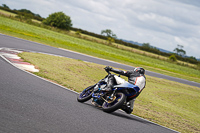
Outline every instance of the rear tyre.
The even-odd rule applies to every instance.
[[[123,93],[119,92],[118,93],[117,92],[113,101],[105,102],[103,103],[102,108],[104,112],[110,113],[115,111],[120,108],[121,108],[124,103],[126,99],[126,97]]]
[[[90,86],[85,89],[78,95],[77,100],[79,102],[84,102],[90,100],[92,97],[92,95],[94,91],[94,85],[92,86]]]

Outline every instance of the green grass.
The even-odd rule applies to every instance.
[[[16,14],[3,10],[0,9],[0,14],[2,14],[8,16],[14,16],[12,17],[18,16]]]
[[[126,64],[133,66],[141,66],[148,70],[164,74],[189,80],[193,81],[198,82],[200,83],[200,71],[197,69],[193,69],[188,67],[182,66],[172,63],[167,62],[162,60],[156,59],[143,55],[138,54],[128,51],[119,49],[98,43],[93,42],[81,39],[64,34],[45,29],[16,21],[6,18],[0,16],[0,32],[6,34],[38,42],[52,46],[62,48],[68,49],[94,56],[107,59]],[[59,32],[63,32],[65,31],[61,31]]]
[[[19,16],[17,14],[7,11],[0,9],[0,14],[2,14],[4,16],[10,17],[14,17]],[[34,22],[36,23],[40,23],[42,22],[35,19],[30,19]]]
[[[136,100],[133,113],[134,114],[167,127],[181,132],[200,132],[200,88],[194,87],[179,83],[162,79],[147,76],[147,82],[146,87],[140,95]],[[79,60],[72,59],[61,57],[47,55],[32,53],[23,53],[19,55],[27,61],[33,64],[41,71],[35,74],[67,87],[68,88],[80,92],[85,88],[90,85],[94,84],[104,77],[107,73],[102,69],[106,66],[86,62]],[[127,78],[122,76],[124,78],[127,80]]]

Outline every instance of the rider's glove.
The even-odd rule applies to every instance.
[[[113,68],[111,67],[107,66],[104,68],[106,71],[109,71]]]

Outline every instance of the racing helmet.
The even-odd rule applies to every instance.
[[[140,67],[136,67],[134,70],[134,72],[137,72],[144,75],[145,74],[145,70],[144,69]]]

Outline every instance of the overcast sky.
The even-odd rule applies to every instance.
[[[187,55],[197,57],[195,58],[200,58],[200,0],[1,0],[0,4],[5,4],[12,9],[28,9],[37,14],[40,14],[41,16],[46,18],[50,14],[55,12],[62,11],[72,19],[73,27],[80,28],[92,32],[100,34],[101,30],[110,29],[117,35],[118,39],[123,39],[130,40],[141,43],[150,43],[150,45],[172,51],[178,46],[176,44],[183,45]]]

